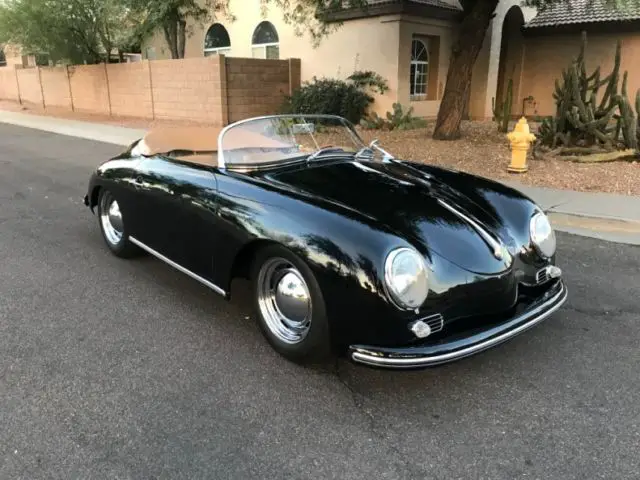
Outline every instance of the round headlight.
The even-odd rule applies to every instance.
[[[537,252],[544,258],[549,258],[553,256],[556,250],[556,237],[548,218],[544,213],[538,211],[532,218],[530,224],[530,234],[532,243]]]
[[[428,278],[426,265],[422,257],[415,250],[408,248],[398,248],[389,254],[385,262],[385,280],[388,291],[394,303],[401,308],[408,309],[414,309],[419,307],[426,300],[428,293]]]

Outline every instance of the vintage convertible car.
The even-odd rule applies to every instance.
[[[275,350],[290,360],[302,363],[321,362],[346,352],[353,361],[377,367],[406,368],[432,366],[463,358],[497,345],[540,323],[564,303],[568,294],[559,268],[555,266],[556,238],[545,213],[530,199],[506,186],[482,178],[421,163],[397,160],[374,141],[367,146],[350,123],[339,117],[324,115],[278,115],[241,120],[223,129],[192,127],[153,130],[122,154],[101,164],[90,178],[85,203],[97,216],[106,244],[116,256],[129,257],[144,250],[229,299],[231,279],[242,276],[252,281],[252,299],[262,332]]]

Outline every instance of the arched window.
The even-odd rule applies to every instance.
[[[222,24],[216,23],[209,28],[205,37],[204,48],[204,56],[208,56],[223,53],[228,53],[230,50],[231,44],[229,35],[225,27]]]
[[[420,39],[415,39],[412,41],[411,52],[410,77],[410,96],[423,96],[427,95],[428,69],[429,56],[426,42]]]
[[[252,52],[254,58],[279,59],[279,38],[275,27],[269,21],[262,21],[256,28],[253,33],[252,40]]]

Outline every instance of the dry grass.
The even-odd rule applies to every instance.
[[[539,160],[529,159],[529,172],[522,174],[510,174],[505,170],[510,160],[509,144],[504,134],[498,133],[494,122],[462,122],[462,139],[450,142],[436,141],[431,138],[434,125],[431,121],[427,128],[409,131],[397,131],[393,132],[358,130],[366,142],[378,137],[381,146],[399,158],[409,159],[452,168],[501,181],[512,180],[531,185],[570,190],[607,192],[629,195],[640,195],[640,162],[615,162],[603,164],[578,164],[555,159]],[[13,102],[0,102],[0,109],[102,123],[144,129],[159,125],[186,124],[187,122],[154,121],[135,118],[121,118],[39,108],[35,106],[23,107]]]

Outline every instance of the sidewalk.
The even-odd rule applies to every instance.
[[[640,245],[640,197],[602,193],[588,193],[527,186],[514,181],[508,181],[508,185],[519,190],[539,204],[549,215],[555,228],[560,231],[616,242]],[[126,146],[145,135],[145,130],[88,122],[4,111],[0,110],[0,122],[47,131],[53,133]]]
[[[146,130],[135,129],[104,124],[85,122],[54,117],[48,117],[22,113],[0,110],[0,122],[46,131],[58,134],[82,138],[120,145],[127,146],[143,136]]]

